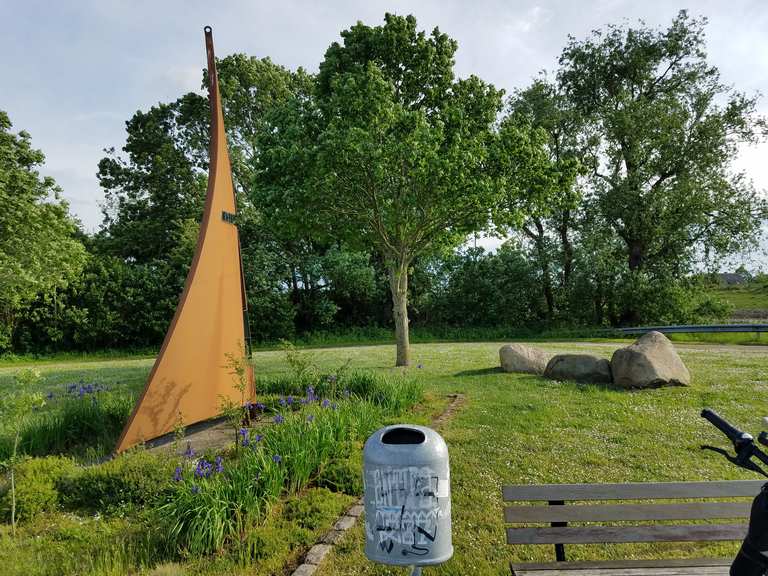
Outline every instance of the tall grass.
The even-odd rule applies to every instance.
[[[311,390],[317,397],[335,399],[353,397],[370,402],[391,412],[398,413],[418,402],[423,395],[423,385],[415,378],[398,374],[382,374],[369,371],[347,371],[342,369],[333,373],[325,374],[306,372],[300,378],[295,375],[284,375],[257,380],[257,390],[262,394],[270,394],[299,397]]]
[[[89,455],[95,458],[111,451],[132,409],[134,400],[131,396],[109,392],[97,386],[77,384],[68,386],[68,390],[57,395],[50,395],[44,407],[40,409],[29,419],[21,433],[20,452],[32,456],[40,456],[52,454],[66,454]],[[12,439],[6,435],[0,435],[0,460],[7,458],[12,450]]]

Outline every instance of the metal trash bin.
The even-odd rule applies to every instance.
[[[394,565],[425,566],[443,563],[453,556],[451,525],[450,478],[447,445],[439,434],[427,427],[406,424],[385,427],[373,433],[364,446],[364,492],[366,544],[365,553],[368,559],[375,562]]]

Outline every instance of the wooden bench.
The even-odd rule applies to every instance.
[[[609,484],[578,484],[512,485],[503,487],[504,502],[545,502],[549,505],[514,505],[506,507],[504,512],[505,522],[511,524],[549,524],[543,527],[517,526],[507,528],[507,543],[512,544],[555,544],[556,563],[511,563],[512,575],[519,576],[626,576],[718,575],[727,576],[732,559],[649,560],[582,562],[566,562],[565,544],[661,542],[739,541],[745,537],[751,501],[765,482],[759,481],[688,482]],[[695,500],[695,502],[639,503],[602,503],[608,501],[684,500]],[[728,519],[739,523],[700,523],[706,521]],[[700,521],[696,523],[648,523],[658,521]],[[713,499],[740,498],[745,500],[724,502]]]

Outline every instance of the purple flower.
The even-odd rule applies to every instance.
[[[316,400],[315,391],[314,387],[310,386],[309,386],[306,391],[307,397],[307,403]]]
[[[307,416],[306,420],[311,423],[312,422],[314,421],[314,415],[311,414]]]
[[[194,474],[196,478],[208,478],[211,474],[213,469],[213,465],[205,459],[200,459],[197,464]]]
[[[265,410],[265,404],[261,403],[262,402],[257,402],[255,405],[256,409],[263,411]]]
[[[293,397],[289,395],[286,401],[286,402],[288,405],[292,405],[294,401]]]
[[[337,376],[334,374],[332,374],[327,377],[327,381],[330,383],[336,383],[337,379]]]
[[[192,443],[188,442],[187,447],[183,454],[186,457],[191,459],[195,456],[195,452],[193,448],[192,449],[191,444]]]
[[[177,466],[174,473],[173,480],[176,482],[180,482],[182,479],[182,470],[181,466]]]
[[[221,457],[220,455],[216,457],[215,462],[215,472],[217,473],[221,473],[224,471],[223,460],[222,455]]]
[[[279,400],[279,404],[284,407],[285,405],[286,407],[286,401],[285,399],[281,397]]]
[[[248,446],[249,442],[248,433],[248,429],[245,428],[241,428],[238,432],[239,436],[241,436],[241,445],[244,446]]]
[[[282,460],[281,456],[277,454],[275,454],[272,458],[273,462],[274,462],[279,464]]]
[[[201,491],[200,490],[199,486],[195,485],[193,485],[191,489],[192,494],[197,494]]]
[[[49,392],[46,397],[49,400],[53,399],[55,395],[53,392]]]
[[[333,410],[337,410],[338,406],[338,404],[334,402],[334,403],[331,404],[331,409]]]
[[[277,414],[274,418],[273,420],[275,424],[280,424],[284,422],[284,418],[281,414]]]
[[[244,406],[246,410],[250,412],[254,405],[252,402],[248,401],[247,401]]]
[[[330,402],[327,398],[323,400],[321,405],[323,408],[327,408],[330,406]]]
[[[263,435],[259,434],[256,434],[254,437],[254,443],[259,443],[263,439]]]

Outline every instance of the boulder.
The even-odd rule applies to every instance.
[[[616,350],[612,356],[611,365],[615,385],[626,388],[649,388],[665,386],[686,386],[690,384],[690,373],[680,358],[670,340],[660,332],[652,331],[642,336],[634,343],[628,347]]]
[[[545,370],[549,357],[545,352],[535,348],[521,344],[508,344],[501,347],[499,351],[500,361],[502,369],[506,372],[515,372],[537,374],[541,375]]]
[[[587,354],[562,354],[552,357],[548,363],[544,372],[544,377],[556,380],[571,380],[579,382],[602,383],[610,383],[612,379],[610,363],[605,359]]]

